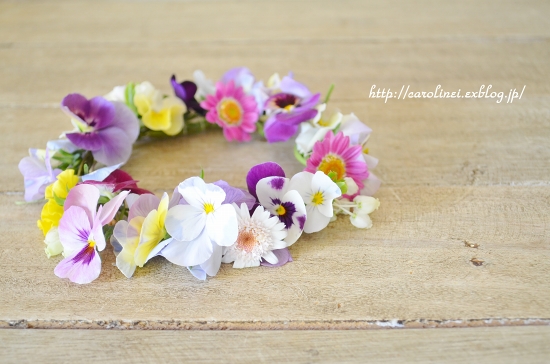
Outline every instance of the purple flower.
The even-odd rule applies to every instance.
[[[90,283],[98,277],[101,269],[101,262],[98,252],[104,249],[106,244],[102,228],[113,219],[120,206],[129,192],[125,190],[110,201],[96,210],[100,194],[99,190],[95,186],[83,184],[75,187],[70,191],[64,205],[64,213],[59,224],[59,238],[63,246],[65,258],[56,266],[54,273],[61,278],[68,278],[73,282],[81,284]]]
[[[320,98],[320,93],[312,94],[307,87],[288,76],[285,76],[280,83],[280,88],[281,92],[273,95],[266,101],[264,109],[269,117],[266,122],[264,128],[265,135],[268,142],[274,142],[285,141],[291,138],[298,130],[300,123],[313,119],[317,114],[315,107],[318,103]]]
[[[263,110],[264,103],[265,103],[268,97],[264,89],[265,89],[262,81],[255,82],[255,78],[249,69],[245,67],[236,67],[226,72],[222,77],[221,82],[225,84],[233,81],[236,87],[242,87],[246,94],[252,95],[256,101],[257,107],[257,111],[261,114]]]
[[[120,102],[111,102],[101,97],[95,97],[89,100],[79,94],[68,94],[61,103],[62,110],[71,117],[72,121],[76,128],[75,132],[67,133],[66,137],[79,148],[91,151],[97,161],[106,165],[110,165],[127,162],[132,151],[132,144],[136,141],[139,134],[139,121],[133,112],[124,104]]]
[[[25,200],[29,202],[41,199],[44,199],[46,187],[55,181],[57,175],[62,171],[58,169],[53,170],[51,166],[50,153],[47,148],[44,156],[41,156],[37,149],[29,149],[30,157],[24,157],[19,164],[19,169],[24,178],[25,194]]]
[[[260,264],[263,266],[270,267],[279,267],[284,265],[289,262],[292,262],[293,260],[291,256],[290,252],[288,248],[285,248],[281,249],[271,251],[273,252],[278,259],[278,263],[274,264],[272,264],[263,259],[262,260]]]
[[[256,198],[246,191],[242,190],[242,189],[230,186],[228,183],[222,180],[220,180],[213,183],[215,185],[223,189],[226,194],[225,200],[221,204],[230,204],[235,203],[238,207],[243,203],[245,203],[250,211],[256,202]]]
[[[193,110],[198,114],[203,116],[206,115],[206,110],[200,106],[199,102],[195,99],[195,95],[197,91],[197,86],[194,82],[190,81],[184,81],[179,84],[176,80],[176,76],[172,74],[171,80],[171,84],[173,89],[176,96],[182,100],[185,104],[188,110]]]
[[[266,177],[285,177],[285,173],[281,166],[274,162],[264,162],[266,163],[259,164],[252,167],[249,171],[246,178],[247,184],[248,189],[251,195],[258,199],[256,191],[257,182]]]

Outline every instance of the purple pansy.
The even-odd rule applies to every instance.
[[[113,219],[120,206],[129,192],[124,191],[96,210],[100,194],[99,190],[95,186],[83,184],[75,187],[70,191],[64,205],[64,213],[59,224],[59,238],[63,246],[65,258],[56,266],[54,273],[61,278],[68,278],[73,282],[81,284],[90,283],[98,277],[101,269],[101,262],[98,252],[104,249],[106,244],[102,228]]]
[[[198,114],[204,116],[206,115],[206,110],[200,106],[199,102],[196,100],[195,95],[197,92],[197,86],[194,82],[190,81],[185,81],[178,83],[175,75],[172,75],[171,80],[171,84],[173,89],[176,96],[182,100],[185,104],[188,110],[193,110]]]
[[[312,94],[307,87],[288,76],[285,76],[280,83],[280,92],[273,95],[266,101],[264,109],[269,117],[266,122],[264,128],[265,135],[268,142],[274,142],[285,141],[291,138],[298,130],[300,123],[313,119],[317,114],[315,107],[318,103],[320,98],[320,93]]]
[[[71,117],[72,121],[76,128],[74,132],[67,133],[66,137],[79,148],[91,151],[97,161],[106,165],[110,165],[127,162],[132,152],[132,144],[136,141],[139,134],[139,122],[136,116],[124,103],[108,101],[102,97],[95,97],[89,100],[79,94],[68,94],[61,103],[62,110]]]
[[[43,157],[37,149],[30,149],[29,152],[30,156],[22,159],[19,164],[19,169],[24,178],[25,194],[25,200],[29,202],[41,199],[44,199],[45,191],[46,187],[55,181],[57,175],[62,171],[59,169],[51,169],[50,152],[47,148]]]
[[[270,267],[278,267],[282,266],[287,263],[293,261],[290,252],[288,248],[282,248],[284,249],[279,249],[271,251],[273,252],[278,259],[278,263],[274,264],[272,264],[263,259],[262,260],[260,264],[263,266]]]
[[[281,177],[285,177],[285,173],[281,166],[274,162],[264,162],[266,163],[259,164],[252,167],[249,171],[246,178],[247,186],[250,193],[253,196],[257,199],[256,186],[258,181],[266,177],[275,177],[273,176]]]

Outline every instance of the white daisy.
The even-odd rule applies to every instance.
[[[272,264],[278,264],[278,259],[272,251],[285,248],[288,245],[283,241],[287,234],[284,223],[279,222],[278,217],[270,217],[270,213],[261,206],[257,207],[252,216],[249,213],[248,207],[243,203],[240,208],[235,204],[232,204],[237,213],[237,217],[239,228],[237,240],[233,245],[227,248],[224,256],[222,262],[227,263],[234,262],[233,268],[241,268],[259,266],[262,258]]]

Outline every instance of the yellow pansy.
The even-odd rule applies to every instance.
[[[183,120],[183,114],[185,110],[184,103],[178,98],[171,96],[163,98],[159,91],[155,89],[151,83],[147,82],[143,82],[135,86],[134,105],[135,105],[144,125],[151,130],[162,131],[168,135],[175,135],[182,131],[184,125]]]
[[[165,227],[165,221],[169,204],[168,194],[164,193],[157,210],[152,210],[144,220],[141,229],[139,244],[135,251],[134,259],[136,266],[143,267],[150,253],[165,237],[167,233]]]
[[[38,226],[42,231],[45,237],[52,227],[60,225],[58,224],[63,214],[63,206],[58,203],[66,198],[69,192],[78,182],[79,178],[75,174],[73,169],[67,169],[59,174],[56,181],[45,189],[45,197],[48,201],[44,206],[41,213],[41,219],[37,223]]]

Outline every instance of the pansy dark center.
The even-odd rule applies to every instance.
[[[282,109],[289,110],[291,109],[298,104],[299,100],[296,96],[289,94],[282,93],[278,95],[277,95],[274,101],[275,105],[280,108]]]
[[[271,199],[274,206],[275,213],[281,222],[285,224],[285,228],[288,229],[293,225],[293,216],[296,212],[296,206],[291,202],[282,202],[278,199]]]

